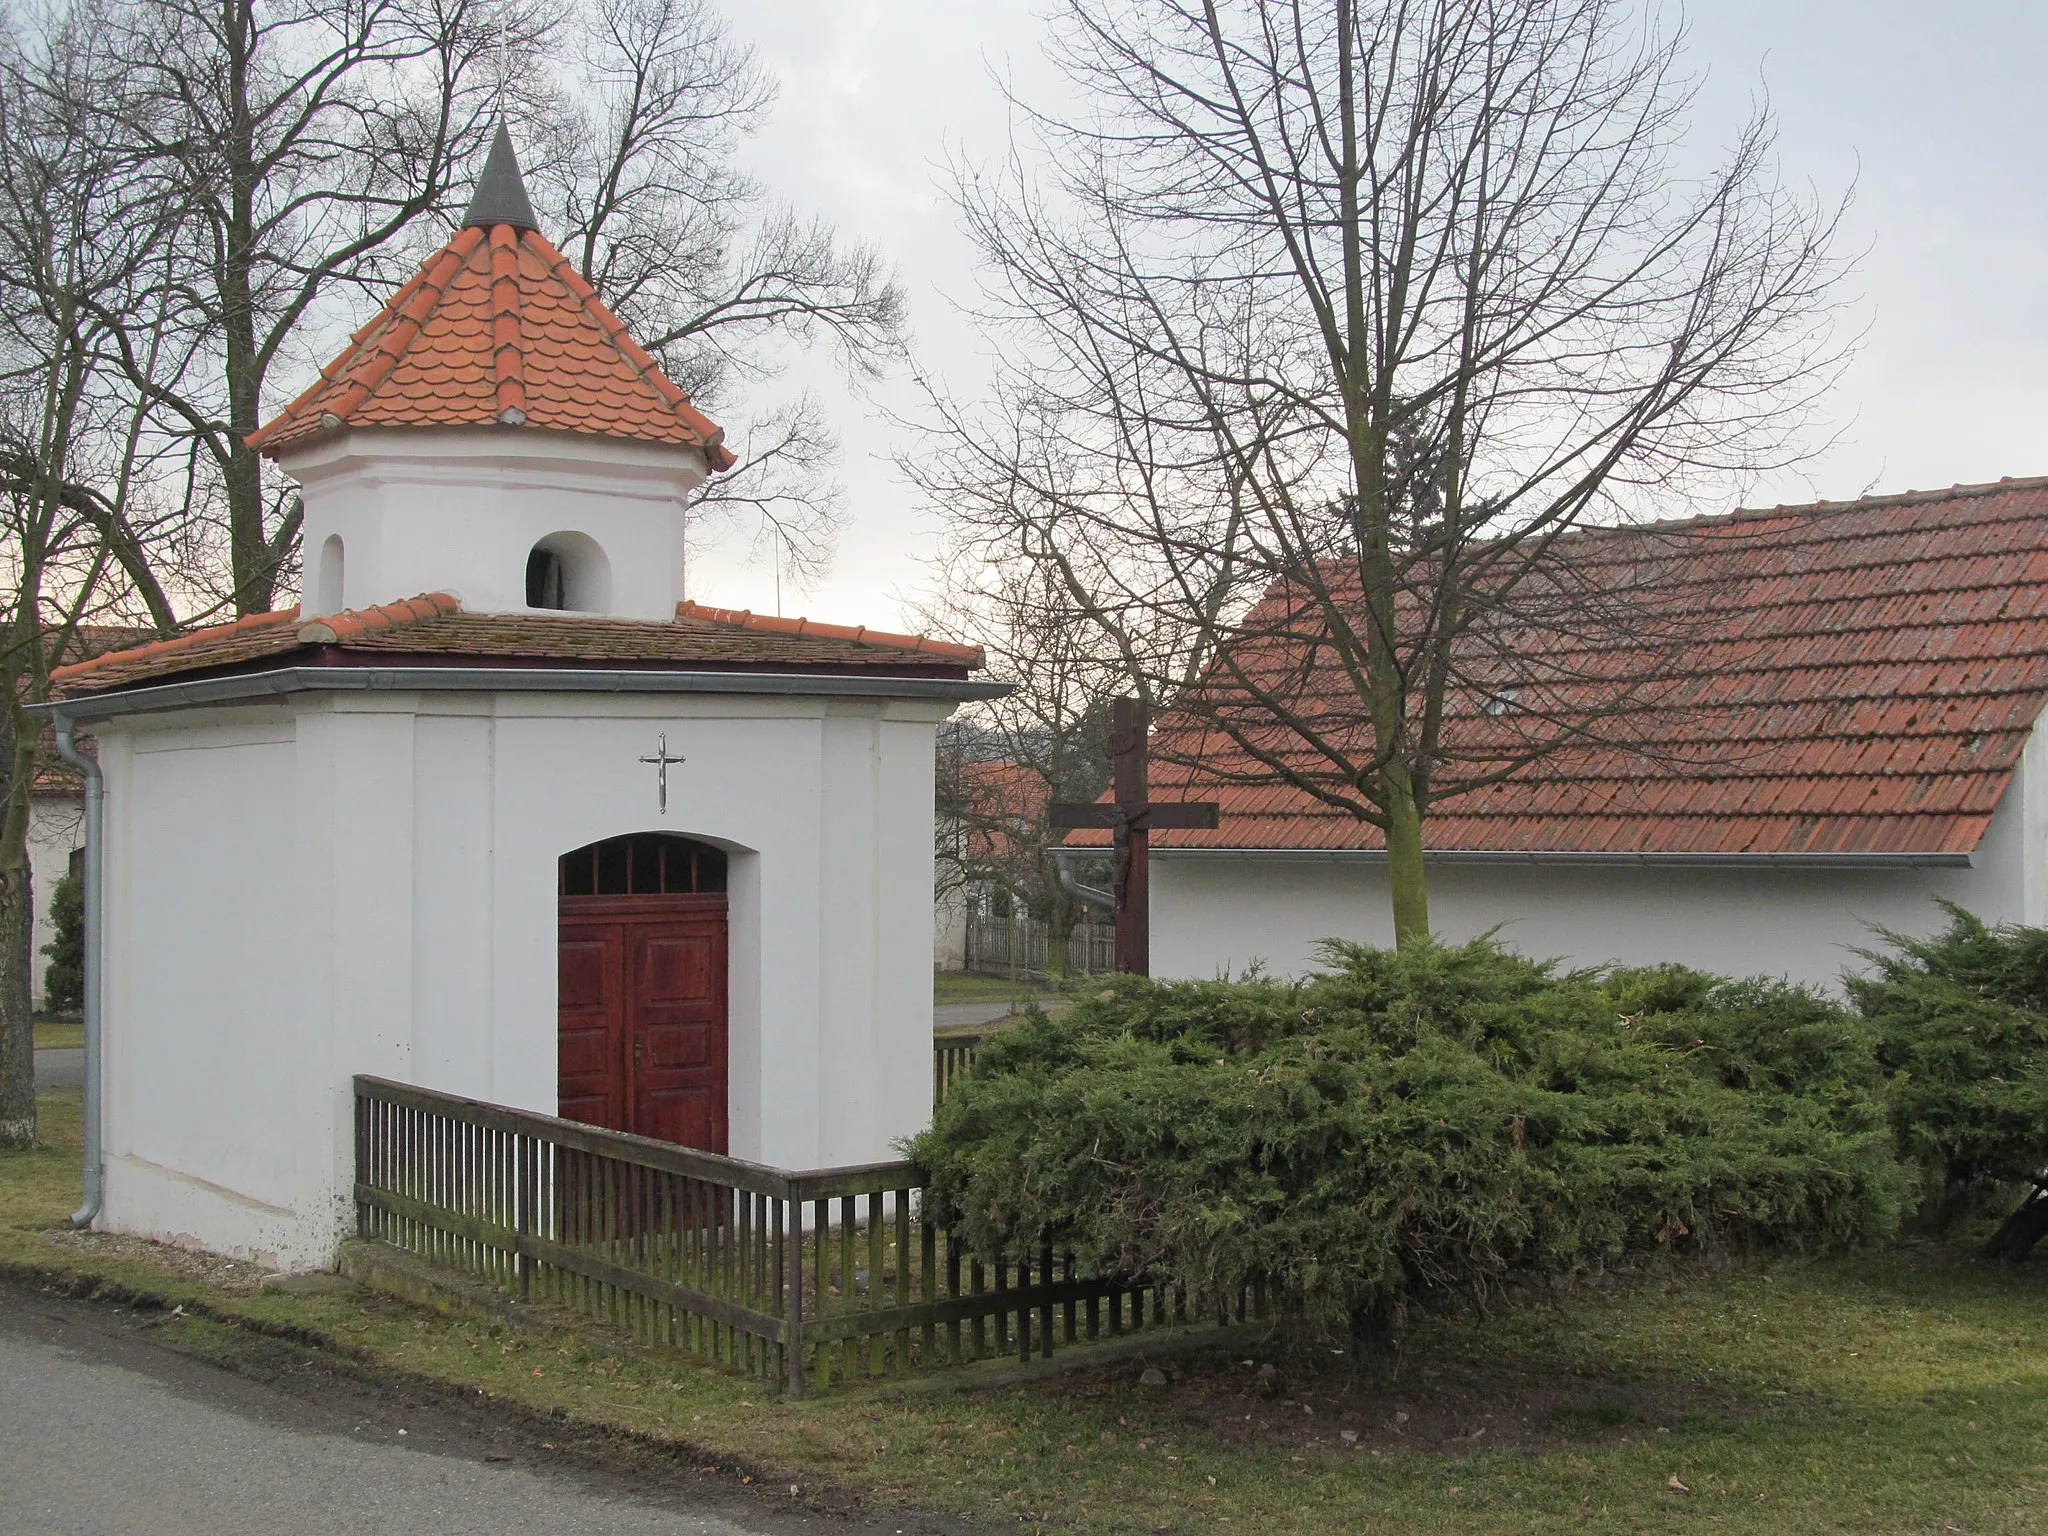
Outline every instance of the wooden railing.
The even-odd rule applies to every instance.
[[[984,1265],[922,1214],[923,1175],[909,1162],[792,1172],[369,1077],[355,1078],[356,1201],[360,1232],[533,1298],[583,1311],[641,1336],[782,1382],[797,1396],[838,1379],[898,1373],[1007,1355],[1050,1357],[1054,1348],[1187,1319],[1184,1297],[1172,1286],[1097,1279],[1078,1274],[1073,1257],[1049,1249]],[[1262,1313],[1261,1297],[1237,1296],[1236,1317]]]

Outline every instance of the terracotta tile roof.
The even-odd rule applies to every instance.
[[[1503,782],[1440,802],[1424,825],[1427,847],[1439,850],[1627,853],[1962,853],[1976,848],[2048,699],[2048,478],[1586,533],[1578,543],[1579,570],[1616,583],[1658,572],[1639,600],[1712,620],[1684,650],[1653,704],[1630,722],[1630,740],[1556,753]],[[1377,830],[1277,782],[1241,750],[1189,717],[1166,714],[1153,734],[1154,798],[1217,799],[1223,809],[1217,830],[1155,833],[1154,847],[1372,849],[1384,846]],[[1477,696],[1450,701],[1468,736],[1491,726]],[[1093,844],[1107,835],[1076,832],[1068,841]]]
[[[267,456],[342,426],[391,427],[521,426],[703,448],[714,471],[735,463],[719,428],[692,405],[562,254],[539,232],[501,225],[464,228],[398,291],[305,392],[247,440]]]
[[[748,610],[730,610],[685,601],[677,603],[678,620],[699,620],[742,627],[770,634],[819,637],[887,647],[903,648],[938,657],[952,659],[978,669],[984,662],[983,648],[943,641],[931,637],[902,634],[854,626],[833,625],[804,618],[791,619],[780,616],[758,615]]]
[[[446,665],[468,663],[826,672],[961,678],[980,661],[979,651],[871,630],[724,615],[724,611],[680,604],[676,621],[666,623],[566,615],[467,613],[448,595],[438,593],[299,623],[297,608],[259,615],[68,666],[53,673],[53,688],[65,698],[198,676],[292,665]]]
[[[99,691],[133,680],[165,677],[198,667],[214,668],[236,661],[274,654],[294,646],[297,606],[197,629],[186,634],[118,650],[55,669],[51,675],[52,691],[58,698]]]
[[[1044,774],[1026,764],[1005,760],[975,760],[961,763],[945,797],[961,834],[960,857],[980,861],[1010,858],[1039,846],[1039,827],[1051,795]]]
[[[46,718],[39,728],[35,754],[32,787],[36,795],[76,797],[82,793],[82,775],[57,755],[54,724]],[[83,659],[144,643],[155,631],[146,627],[130,625],[82,624],[74,628],[63,646],[60,656]],[[80,747],[90,755],[94,748],[90,738],[80,737]]]

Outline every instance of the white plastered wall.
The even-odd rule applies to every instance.
[[[115,720],[99,728],[108,779],[106,1226],[298,1267],[325,1265],[352,1224],[350,1076],[365,1072],[544,1112],[556,1109],[556,860],[564,851],[628,831],[664,830],[716,842],[730,851],[731,1153],[795,1169],[882,1160],[929,1118],[933,737],[946,703],[790,697],[375,693],[300,695],[288,703]],[[670,769],[669,814],[658,814],[653,769],[638,762],[662,731],[685,762]]]
[[[1990,922],[2048,923],[2048,743],[2037,728],[1969,868],[1688,868],[1632,866],[1431,864],[1429,882],[1432,925],[1446,940],[1461,940],[1498,926],[1503,940],[1524,953],[1578,964],[1679,962],[1728,975],[1765,974],[1837,990],[1842,972],[1862,965],[1855,949],[1877,947],[1874,925],[1911,933],[1933,932],[1947,920],[1932,898],[1945,896]],[[1153,970],[1162,977],[1207,978],[1262,963],[1271,974],[1298,975],[1315,968],[1314,941],[1331,936],[1386,946],[1393,936],[1385,865],[1355,860],[1180,858],[1162,850],[1151,861]]]
[[[605,598],[586,610],[630,618],[669,621],[684,590],[684,507],[689,495],[708,475],[699,450],[526,429],[430,431],[354,430],[287,452],[280,464],[301,483],[305,507],[304,546],[314,570],[306,609],[357,608],[436,590],[452,591],[469,611],[527,612],[525,578],[529,553],[550,535],[581,535],[603,552]],[[329,592],[330,539],[339,536],[339,595]]]

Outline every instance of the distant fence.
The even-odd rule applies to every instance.
[[[986,1036],[978,1032],[951,1032],[934,1035],[933,1102],[935,1108],[944,1102],[953,1083],[970,1069]]]
[[[1049,972],[1051,941],[1049,923],[1022,914],[1006,917],[970,914],[966,919],[963,966],[966,971],[1002,975]],[[1096,919],[1092,910],[1070,933],[1068,945],[1068,974],[1096,974],[1115,970],[1114,932],[1111,923]]]
[[[796,1396],[848,1378],[894,1374],[1011,1354],[1023,1361],[1065,1346],[1187,1319],[1184,1295],[1173,1285],[1124,1283],[1078,1275],[1073,1256],[1046,1249],[984,1265],[922,1214],[924,1174],[910,1162],[792,1172],[360,1075],[355,1080],[356,1201],[360,1232],[532,1298],[583,1311],[639,1335],[782,1383]],[[1247,1291],[1236,1298],[1236,1317],[1263,1314],[1263,1297]]]

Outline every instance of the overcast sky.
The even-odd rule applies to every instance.
[[[2039,74],[2048,52],[2048,7],[2039,0],[1702,0],[1689,11],[1692,64],[1708,78],[1698,134],[1724,141],[1756,92],[1767,91],[1779,118],[1783,176],[1833,197],[1855,182],[1848,244],[1864,252],[1851,284],[1868,338],[1832,402],[1843,439],[1799,474],[1751,488],[1740,501],[1757,506],[2048,473],[2048,101]],[[975,268],[940,188],[947,157],[986,159],[1002,151],[1009,125],[989,72],[1002,72],[1035,100],[1056,99],[1063,86],[1041,59],[1043,0],[757,0],[729,7],[736,32],[757,46],[783,86],[773,123],[748,149],[750,165],[783,199],[879,246],[909,290],[920,364],[957,394],[973,395],[983,384],[980,342],[952,306],[974,291]],[[875,403],[831,391],[852,518],[830,580],[810,594],[783,593],[783,611],[886,627],[903,624],[902,602],[922,589],[937,531],[889,462],[897,441]],[[697,561],[692,584],[699,600],[772,609],[773,575],[716,550]],[[880,394],[907,409],[912,395],[901,382]]]

